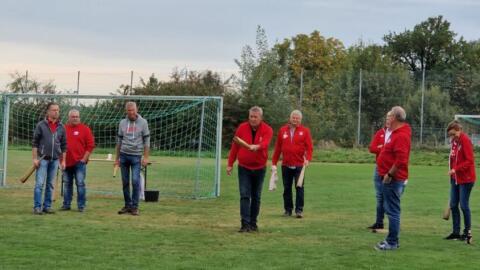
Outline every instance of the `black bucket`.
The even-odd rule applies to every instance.
[[[145,196],[145,202],[158,202],[159,196],[159,191],[157,190],[145,190],[144,194]]]

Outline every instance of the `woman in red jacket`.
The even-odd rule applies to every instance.
[[[452,121],[447,128],[447,133],[451,141],[451,149],[449,159],[449,169],[448,173],[451,177],[450,206],[452,214],[453,230],[451,234],[444,239],[450,240],[463,240],[470,244],[472,240],[471,227],[471,215],[469,205],[469,199],[472,188],[476,180],[474,154],[472,142],[466,134],[462,132],[462,127],[458,121]],[[462,235],[460,235],[460,212],[458,207],[459,203],[462,210],[464,218],[464,230]]]

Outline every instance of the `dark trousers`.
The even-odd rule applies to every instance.
[[[450,207],[452,212],[453,232],[459,234],[460,232],[460,212],[458,206],[460,203],[460,207],[463,213],[464,221],[464,232],[466,235],[471,228],[471,214],[470,210],[469,203],[470,194],[474,184],[472,183],[460,184],[456,184],[454,179],[451,179]]]
[[[298,180],[300,174],[303,167],[301,166],[293,168],[285,167],[287,166],[282,166],[282,177],[284,189],[283,195],[284,203],[284,209],[288,212],[292,212],[293,208],[292,189],[292,185],[295,185],[296,193],[295,213],[299,213],[303,212],[304,202],[304,185],[301,187],[297,187],[296,184]],[[305,182],[305,177],[304,180]]]
[[[242,224],[247,224],[256,225],[259,212],[260,208],[262,187],[263,185],[265,173],[265,168],[257,170],[252,170],[245,168],[241,166],[238,166],[239,189],[240,193],[240,210],[241,220]]]

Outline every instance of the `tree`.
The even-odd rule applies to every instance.
[[[56,91],[56,86],[53,82],[53,80],[47,81],[46,83],[42,83],[34,79],[27,79],[26,74],[20,74],[18,71],[10,75],[13,81],[7,84],[7,89],[9,92],[27,94],[25,93],[44,94],[55,94],[60,93]]]
[[[448,63],[453,60],[452,53],[455,49],[456,42],[455,39],[456,33],[450,30],[450,23],[442,18],[444,17],[440,15],[436,17],[431,17],[419,24],[415,25],[413,30],[406,30],[401,33],[391,32],[383,37],[386,43],[386,47],[395,61],[406,65],[411,71],[415,72],[423,70],[431,70],[437,65],[443,63]]]

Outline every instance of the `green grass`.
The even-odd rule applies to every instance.
[[[82,214],[75,211],[61,212],[46,216],[35,216],[31,214],[33,192],[30,185],[24,188],[16,185],[0,189],[0,269],[456,269],[460,267],[468,269],[480,269],[480,249],[476,242],[470,246],[463,243],[442,240],[451,230],[451,222],[441,220],[441,213],[447,202],[449,187],[445,166],[411,166],[410,179],[402,200],[401,249],[391,252],[379,252],[372,249],[375,243],[383,240],[385,234],[374,234],[364,228],[374,222],[375,202],[372,178],[373,164],[325,163],[313,163],[306,173],[305,219],[283,218],[281,184],[276,192],[269,192],[266,177],[259,220],[260,233],[237,234],[239,224],[239,204],[238,185],[236,177],[227,177],[222,170],[222,194],[218,199],[198,200],[176,199],[172,197],[161,197],[159,203],[142,203],[140,217],[116,215],[116,211],[122,207],[123,199],[119,194],[107,195],[90,193],[86,212]],[[478,227],[480,221],[478,208],[480,198],[474,188],[471,199],[473,233],[475,240],[480,239]],[[92,186],[104,178],[106,168],[90,164],[88,171],[87,185]],[[18,165],[10,167],[9,175],[20,174],[27,164],[19,164],[15,161],[23,155],[19,153],[9,156],[10,163]],[[110,179],[120,192],[120,179]],[[59,208],[61,204],[58,200],[54,208]]]

